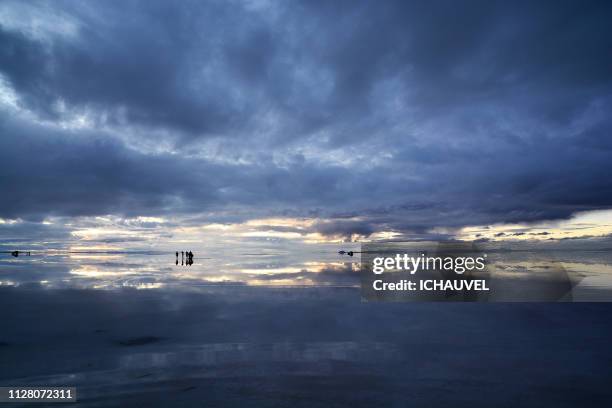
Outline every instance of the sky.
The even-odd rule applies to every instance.
[[[540,2],[366,1],[82,1],[27,2],[3,0],[0,9],[0,243],[94,241],[110,245],[147,240],[190,239],[231,234],[244,237],[323,242],[396,239],[449,238],[490,240],[604,237],[612,233],[612,51],[611,2],[544,1]]]

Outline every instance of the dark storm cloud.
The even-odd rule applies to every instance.
[[[230,210],[253,216],[273,215],[330,217],[334,220],[316,225],[315,232],[335,236],[366,235],[385,228],[425,234],[431,227],[565,218],[577,211],[612,207],[610,145],[612,94],[612,36],[609,27],[612,9],[608,2],[527,2],[519,4],[506,2],[308,2],[298,3],[168,2],[34,3],[27,6],[50,15],[51,6],[76,27],[74,35],[33,35],[14,21],[0,20],[0,75],[16,96],[17,109],[47,124],[37,124],[3,114],[0,186],[3,190],[0,217],[41,219],[47,215],[146,214],[220,214]],[[139,142],[151,139],[165,143],[181,153],[185,147],[195,151],[189,157],[138,150]],[[66,131],[50,124],[69,120],[74,114],[86,114],[93,124],[87,131]],[[221,162],[198,158],[198,144],[211,140],[218,141]],[[4,7],[18,9],[17,2]]]
[[[169,156],[151,157],[131,152],[118,142],[100,135],[87,135],[80,137],[59,131],[51,132],[39,126],[30,126],[5,119],[1,128],[4,136],[0,141],[0,159],[2,171],[0,178],[3,194],[7,199],[2,201],[2,216],[12,218],[26,216],[33,218],[42,218],[47,215],[89,215],[115,213],[147,212],[151,208],[162,211],[181,204],[180,198],[188,192],[189,188],[182,161],[173,161]],[[206,179],[198,184],[203,187],[197,191],[201,198],[206,199]],[[189,173],[199,177],[199,171],[190,169]]]
[[[194,48],[207,49],[207,35],[193,26],[198,24],[196,19],[188,20],[188,10],[180,10],[163,3],[141,8],[135,3],[107,4],[112,7],[102,6],[86,13],[82,10],[67,10],[75,13],[82,25],[77,39],[50,39],[51,43],[29,38],[22,33],[3,30],[0,34],[2,70],[21,97],[21,103],[38,114],[47,117],[60,117],[62,113],[57,107],[60,100],[71,108],[92,108],[100,121],[103,115],[113,124],[145,124],[150,127],[162,126],[190,133],[210,132],[227,126],[241,116],[237,106],[212,101],[223,97],[223,90],[215,87],[214,79],[201,84],[194,71],[204,70],[206,62],[216,58],[213,53],[196,53]],[[73,5],[64,4],[68,9]]]
[[[323,222],[319,222],[314,225],[312,229],[313,232],[317,232],[323,235],[341,237],[349,240],[353,234],[368,236],[375,232],[377,227],[368,222],[361,221],[343,220],[339,220],[335,220]]]
[[[36,222],[17,222],[15,223],[0,223],[0,247],[7,245],[14,249],[15,243],[24,242],[38,242],[45,241],[49,243],[52,241],[61,241],[69,238],[70,234],[69,230],[63,226],[52,224],[44,224]]]
[[[288,169],[281,169],[264,163],[247,166],[214,164],[202,159],[186,158],[173,154],[144,154],[100,133],[53,131],[34,125],[29,125],[4,118],[0,127],[4,136],[0,141],[0,186],[6,199],[0,203],[0,215],[9,218],[24,216],[39,220],[46,216],[116,214],[132,216],[205,211],[232,204],[271,206],[278,204],[286,207],[295,201],[314,206],[319,204],[332,206],[351,191],[341,186],[340,179],[350,177],[346,170],[332,166],[322,167],[312,166]],[[319,193],[326,188],[331,187],[328,193]]]

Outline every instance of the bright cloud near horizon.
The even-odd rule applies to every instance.
[[[146,240],[202,240],[207,236],[328,242],[398,239],[453,238],[476,240],[558,239],[609,236],[612,232],[612,31],[610,2],[536,2],[517,6],[509,2],[477,1],[461,4],[435,1],[361,2],[276,1],[141,2],[2,1],[0,11],[0,243],[66,241],[113,245]]]

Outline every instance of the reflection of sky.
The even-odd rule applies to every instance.
[[[267,245],[257,242],[249,247],[242,246],[232,250],[225,248],[190,248],[194,253],[194,263],[188,266],[180,254],[177,259],[174,252],[164,251],[140,251],[136,250],[108,252],[96,251],[36,251],[30,256],[13,257],[4,253],[0,259],[0,282],[4,285],[40,284],[50,288],[65,287],[94,288],[118,288],[123,287],[150,288],[212,285],[317,286],[354,286],[358,284],[358,258],[340,257],[333,248],[326,245],[309,245],[305,248]]]
[[[194,265],[176,265],[174,251],[131,250],[122,252],[38,251],[29,256],[0,255],[0,318],[5,327],[0,334],[0,381],[14,385],[76,385],[81,403],[86,404],[151,407],[217,405],[285,406],[295,398],[322,401],[342,401],[343,406],[362,398],[370,406],[393,406],[406,401],[406,395],[421,395],[418,406],[431,406],[431,396],[444,389],[443,407],[460,398],[477,407],[474,395],[488,402],[532,394],[534,380],[543,386],[537,393],[536,401],[589,397],[598,393],[609,399],[602,379],[609,375],[610,304],[498,304],[386,303],[362,302],[359,289],[359,257],[338,256],[336,246],[325,244],[290,245],[258,241],[246,243],[231,250],[193,245]],[[549,273],[551,262],[561,264],[567,271],[590,275],[581,281],[589,289],[611,288],[612,260],[609,251],[492,251],[488,253],[495,275],[518,277]],[[589,353],[582,351],[588,341]]]
[[[0,288],[0,317],[4,325],[0,337],[0,381],[13,385],[76,385],[81,405],[94,406],[194,407],[199,406],[295,406],[295,401],[306,401],[297,407],[328,406],[328,401],[336,401],[338,406],[404,406],[408,400],[419,406],[452,406],[457,400],[466,401],[465,406],[500,406],[495,402],[519,399],[532,400],[542,406],[542,401],[591,401],[594,395],[603,407],[612,396],[606,384],[610,373],[610,304],[518,304],[362,303],[357,289],[320,287],[305,290],[258,287],[203,287],[193,291],[120,289],[116,290],[41,290],[41,286]]]
[[[34,251],[31,256],[14,257],[4,253],[0,258],[0,286],[42,285],[47,288],[81,288],[112,289],[130,287],[139,289],[186,288],[213,286],[327,287],[360,287],[360,258],[358,254],[353,257],[338,255],[338,245],[275,241],[245,240],[238,246],[186,247],[194,252],[194,263],[188,266],[180,252],[177,259],[174,251],[141,249],[115,250],[107,251],[102,247],[87,248],[73,246],[66,250]],[[489,272],[491,277],[506,282],[522,279],[539,279],[549,277],[560,271],[569,272],[578,283],[575,293],[589,289],[612,289],[612,253],[607,250],[561,250],[531,249],[511,250],[495,247],[483,247],[483,251],[488,253]],[[342,247],[358,251],[360,246],[349,244]],[[413,243],[418,247],[425,243]]]

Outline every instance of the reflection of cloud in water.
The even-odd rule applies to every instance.
[[[328,360],[354,362],[370,362],[393,358],[397,352],[395,344],[377,342],[371,343],[361,343],[346,341],[340,342],[274,343],[270,344],[238,343],[222,343],[174,348],[170,351],[136,353],[121,357],[119,364],[122,369],[136,369],[159,368],[177,366],[210,366],[262,361],[283,362],[318,362]]]
[[[101,260],[120,259],[123,257],[118,254],[107,254],[85,253],[70,253],[69,256],[71,259],[80,260]]]
[[[491,406],[473,403],[475,398],[489,402],[503,398],[532,396],[534,386],[540,387],[537,401],[588,400],[595,394],[607,399],[612,396],[606,383],[609,376],[611,304],[504,304],[362,303],[357,288],[276,288],[221,286],[175,290],[168,288],[150,291],[125,290],[49,290],[24,284],[17,288],[0,288],[0,317],[4,325],[0,337],[1,381],[13,385],[77,385],[81,404],[97,406],[198,406],[208,402],[210,406],[245,405],[270,397],[270,406],[292,405],[296,394],[308,402],[335,399],[366,401],[360,406],[372,406],[371,395],[379,405],[393,406],[413,395],[428,395],[420,406],[431,406],[431,396],[443,389],[451,400],[471,401],[470,406]]]
[[[305,285],[344,285],[353,286],[358,283],[357,266],[353,261],[345,262],[338,261],[335,254],[314,254],[310,259],[301,252],[296,258],[286,254],[274,256],[267,253],[263,262],[261,254],[235,255],[228,258],[196,255],[194,265],[175,265],[175,253],[146,253],[74,254],[57,252],[39,253],[31,258],[16,261],[8,259],[0,260],[1,281],[7,280],[20,284],[46,282],[47,287],[114,288],[132,286],[140,288],[155,288],[168,285],[175,286],[183,286],[219,284],[284,286]]]
[[[30,257],[16,258],[5,256],[0,258],[0,285],[17,286],[27,284],[38,284],[50,289],[67,287],[105,289],[129,287],[140,289],[158,289],[164,287],[187,288],[224,285],[225,286],[320,287],[359,287],[359,257],[349,258],[309,245],[310,251],[284,252],[273,253],[253,251],[249,248],[242,248],[234,254],[227,252],[196,251],[195,263],[191,265],[175,265],[175,254],[152,251],[146,251],[76,254],[63,251],[37,252]],[[580,252],[521,251],[494,251],[488,255],[492,278],[508,288],[520,280],[530,279],[539,284],[560,275],[556,272],[564,271],[580,281],[577,290],[590,291],[612,288],[612,256],[606,251],[593,251],[586,255]],[[521,290],[515,285],[514,292]]]

